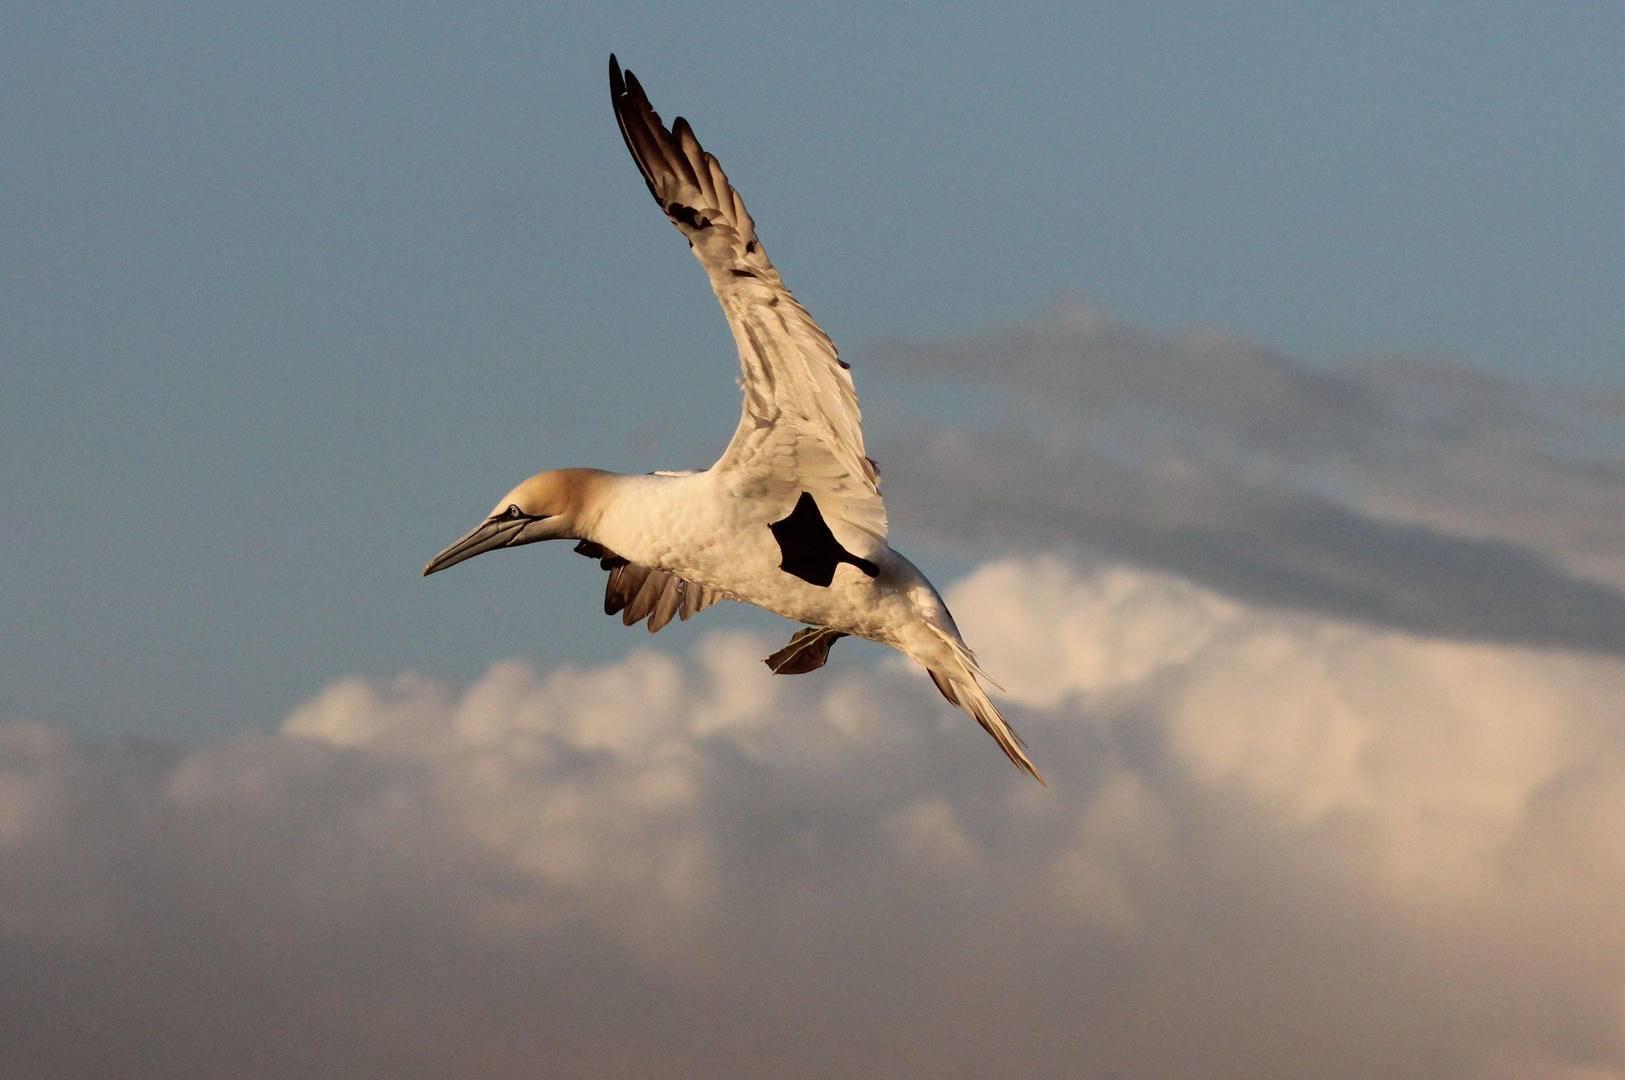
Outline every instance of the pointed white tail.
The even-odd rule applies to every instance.
[[[1024,751],[1025,742],[1003,718],[977,680],[980,670],[973,655],[956,635],[933,623],[927,623],[951,648],[955,662],[955,668],[926,667],[928,672],[937,687],[948,701],[964,710],[988,732],[1017,767],[1029,774],[1041,784],[1048,785]]]

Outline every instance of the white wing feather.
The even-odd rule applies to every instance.
[[[874,463],[865,456],[859,406],[850,373],[829,339],[787,289],[762,248],[749,213],[714,157],[703,149],[682,117],[666,130],[635,77],[610,58],[611,95],[624,139],[658,204],[686,239],[706,271],[735,337],[742,365],[743,410],[736,433],[714,468],[729,475],[743,495],[755,499],[782,497],[788,510],[803,490],[812,494],[836,538],[853,554],[866,558],[884,546],[888,526]]]

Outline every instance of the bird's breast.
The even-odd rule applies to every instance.
[[[599,521],[593,540],[626,558],[723,591],[740,600],[808,624],[834,627],[863,637],[894,643],[901,628],[911,617],[904,585],[911,584],[916,572],[905,582],[898,581],[898,570],[914,570],[904,559],[873,576],[849,562],[837,565],[827,585],[814,584],[783,568],[784,552],[772,526],[788,516],[793,508],[779,500],[740,497],[709,473],[675,477],[628,477]]]

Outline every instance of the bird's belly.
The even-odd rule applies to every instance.
[[[659,494],[682,497],[645,502],[637,518],[623,518],[603,537],[606,546],[629,559],[723,591],[736,599],[811,625],[825,626],[896,645],[899,626],[911,619],[906,596],[885,566],[875,579],[849,563],[838,564],[829,586],[818,586],[780,568],[784,555],[769,525],[785,514],[756,501],[719,498],[717,491],[701,487],[699,475],[659,489]]]
[[[721,559],[704,559],[673,573],[725,591],[736,599],[810,625],[826,626],[889,644],[896,644],[899,628],[912,618],[907,599],[882,576],[878,580],[849,564],[838,565],[829,586],[817,586],[780,568],[781,552],[765,528],[766,542],[735,543],[719,549]]]

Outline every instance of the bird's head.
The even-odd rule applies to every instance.
[[[599,480],[608,474],[588,469],[562,469],[539,473],[522,482],[501,499],[490,514],[469,533],[440,553],[425,566],[422,575],[427,576],[490,550],[555,539],[582,538],[581,529]]]

